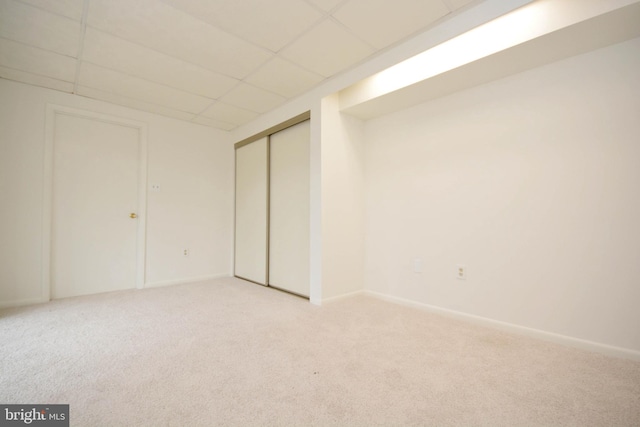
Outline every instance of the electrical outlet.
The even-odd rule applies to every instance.
[[[415,258],[413,262],[413,269],[415,273],[422,273],[423,269],[423,264],[422,259],[418,258]]]
[[[160,192],[161,190],[161,186],[158,184],[153,184],[151,187],[151,191],[154,192]]]
[[[183,249],[183,256],[185,257],[189,257],[190,253],[190,250],[188,248],[184,248],[186,249]]]
[[[467,274],[467,270],[466,266],[460,264],[456,266],[456,275],[457,279],[464,280],[466,280]]]

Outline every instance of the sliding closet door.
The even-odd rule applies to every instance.
[[[308,120],[271,135],[270,140],[270,223],[269,246],[269,285],[304,296],[309,296],[309,170],[310,125]]]
[[[236,195],[235,218],[235,276],[240,277],[263,285],[267,285],[267,265],[268,189],[268,142],[266,137],[236,149]]]

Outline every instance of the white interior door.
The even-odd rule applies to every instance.
[[[305,121],[276,133],[270,136],[270,208],[269,255],[269,285],[305,296],[309,296],[309,230],[310,198],[309,194],[310,172],[309,160],[310,138],[310,121]]]
[[[267,253],[268,177],[268,148],[266,137],[236,149],[236,195],[235,218],[235,276],[240,277],[263,285],[267,284]]]
[[[136,284],[137,218],[129,217],[137,212],[138,194],[139,140],[138,129],[94,119],[58,113],[55,120],[53,159],[52,249],[51,254],[51,288],[53,297],[58,298],[133,288]]]

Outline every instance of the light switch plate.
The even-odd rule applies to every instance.
[[[466,280],[467,274],[467,270],[466,266],[459,264],[456,267],[456,275],[457,279],[464,280]]]

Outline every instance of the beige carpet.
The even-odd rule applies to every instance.
[[[128,291],[68,299],[35,306],[0,311],[0,403],[69,403],[72,426],[372,426],[640,426],[640,363],[596,354],[485,328],[366,297],[353,297],[318,308],[297,297],[235,279],[137,291]]]

